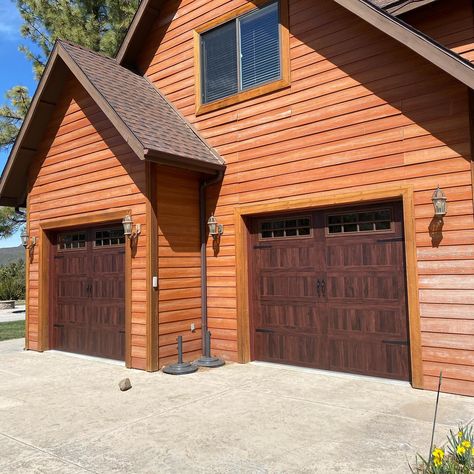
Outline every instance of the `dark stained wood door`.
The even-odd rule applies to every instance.
[[[52,348],[65,351],[121,360],[125,358],[125,291],[124,270],[125,254],[123,230],[119,227],[98,228],[64,232],[57,235],[53,246],[52,305],[53,312],[52,325]]]
[[[250,258],[252,310],[251,327],[253,355],[254,359],[405,380],[409,380],[409,351],[402,215],[402,206],[396,202],[367,207],[340,209],[270,217],[253,220]]]

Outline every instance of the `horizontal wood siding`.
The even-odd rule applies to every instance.
[[[39,237],[39,226],[42,221],[54,218],[67,218],[105,210],[131,209],[134,222],[142,224],[142,234],[138,241],[137,253],[132,260],[131,309],[132,313],[131,350],[131,363],[134,368],[145,369],[145,321],[145,272],[146,266],[145,241],[146,237],[145,200],[145,164],[139,160],[91,98],[75,79],[70,78],[64,85],[64,93],[56,106],[45,136],[40,146],[35,164],[30,171],[29,200],[30,234]],[[36,248],[29,272],[28,329],[29,349],[38,349],[38,298],[39,294],[38,253]]]
[[[401,16],[404,21],[428,35],[441,44],[451,49],[465,58],[470,61],[474,61],[474,12],[472,0],[453,0],[451,1],[439,1],[413,11]]]
[[[158,210],[159,312],[159,367],[176,361],[177,351],[177,336],[183,335],[184,360],[190,361],[198,357],[201,353],[200,241],[199,234],[199,179],[196,174],[167,167],[158,167],[156,179]],[[195,323],[195,331],[191,332],[191,323]]]
[[[321,192],[342,193],[404,183],[414,185],[416,238],[418,253],[425,386],[432,389],[439,369],[445,368],[445,390],[474,395],[474,362],[474,299],[471,287],[474,280],[474,235],[467,88],[406,48],[329,0],[290,0],[291,88],[210,113],[195,117],[193,30],[200,25],[245,4],[245,0],[171,0],[166,3],[144,47],[140,60],[142,70],[198,129],[226,160],[228,167],[222,188],[214,190],[217,219],[226,227],[217,259],[209,247],[209,325],[213,333],[215,351],[229,359],[237,360],[236,309],[236,272],[234,206],[293,196],[314,196]],[[197,256],[180,257],[190,285],[186,300],[179,298],[168,307],[167,314],[191,309],[190,318],[197,314]],[[429,230],[433,212],[431,196],[438,183],[449,198],[449,211],[438,247]],[[164,266],[160,272],[172,272]]]

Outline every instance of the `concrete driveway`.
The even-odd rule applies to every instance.
[[[221,368],[178,377],[127,370],[121,366],[57,353],[21,352],[23,340],[0,342],[0,473],[110,473],[114,472],[147,473],[305,472],[328,473],[405,473],[417,450],[426,454],[429,445],[435,393],[413,390],[406,384],[338,375],[325,375],[318,372],[256,364],[243,365],[231,364]],[[442,394],[437,439],[442,441],[447,430],[474,417],[474,399]],[[120,379],[128,375],[134,387],[129,392],[120,392],[117,385]]]
[[[0,323],[5,322],[11,322],[21,320],[25,320],[25,305],[18,305],[13,309],[0,309]]]

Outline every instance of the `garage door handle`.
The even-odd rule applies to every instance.
[[[408,345],[408,341],[406,340],[384,340],[381,342],[385,344],[402,345]]]
[[[64,325],[56,324],[54,324],[53,327],[58,328],[64,328]]]
[[[260,328],[255,330],[257,331],[255,332],[266,333],[273,333],[276,331],[272,329],[266,329]]]
[[[320,297],[321,295],[321,283],[319,279],[317,281],[317,286],[316,284],[317,290],[317,296]]]
[[[323,297],[324,296],[326,295],[326,284],[325,280],[322,280],[321,287]]]

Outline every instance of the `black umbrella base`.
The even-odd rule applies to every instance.
[[[204,356],[194,362],[195,365],[201,367],[216,368],[225,365],[225,361],[219,358],[215,357],[210,357]]]
[[[172,375],[184,375],[193,373],[197,371],[198,367],[195,365],[188,362],[183,362],[185,363],[178,363],[172,364],[167,366],[162,369],[164,373]]]

